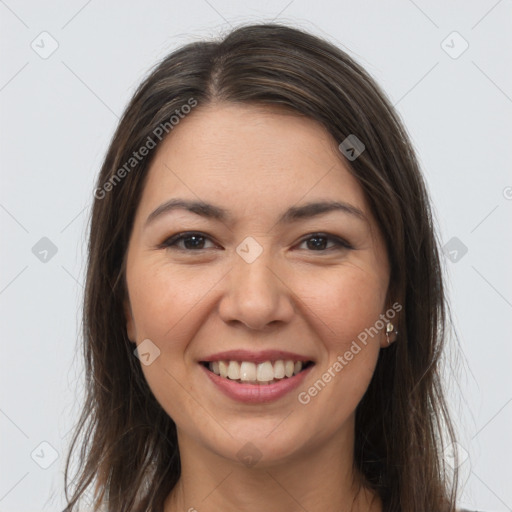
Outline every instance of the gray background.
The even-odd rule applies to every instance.
[[[305,28],[343,47],[378,80],[402,116],[420,157],[433,198],[443,245],[447,245],[445,261],[455,325],[460,338],[452,341],[446,373],[452,410],[460,432],[460,445],[468,457],[462,464],[461,505],[492,511],[512,510],[512,435],[512,344],[511,228],[512,188],[510,137],[512,121],[511,1],[324,1],[289,0],[277,1],[189,0],[185,2],[126,2],[74,1],[48,2],[0,0],[2,63],[0,74],[1,134],[0,222],[2,237],[0,275],[0,309],[2,320],[2,356],[0,360],[0,512],[56,510],[62,505],[62,472],[71,429],[78,416],[81,392],[81,358],[77,346],[86,249],[85,236],[95,178],[116,123],[137,84],[152,65],[176,47],[195,39],[218,35],[243,22],[279,20]]]

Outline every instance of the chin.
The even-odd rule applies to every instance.
[[[236,425],[232,425],[228,433],[219,427],[222,432],[219,436],[203,438],[203,444],[216,454],[231,461],[237,462],[249,468],[259,469],[268,468],[286,463],[304,454],[312,448],[311,440],[318,437],[307,433],[303,427],[290,425],[278,418],[270,418],[263,421],[253,420],[239,421]],[[282,428],[278,425],[282,421]]]

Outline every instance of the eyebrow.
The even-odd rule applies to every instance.
[[[359,209],[348,203],[341,201],[320,201],[308,203],[300,206],[290,207],[287,211],[282,214],[277,223],[278,224],[287,224],[295,222],[299,220],[311,218],[334,211],[338,211],[347,214],[364,221],[367,221],[365,214]],[[147,226],[159,217],[171,211],[179,209],[185,210],[205,218],[213,219],[225,223],[232,221],[232,217],[228,211],[218,206],[198,200],[188,200],[176,198],[165,202],[155,209],[148,217],[145,224]]]

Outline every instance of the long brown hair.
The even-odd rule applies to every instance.
[[[165,500],[181,476],[175,424],[152,395],[127,335],[123,305],[126,295],[124,264],[130,234],[148,170],[157,148],[135,161],[133,154],[142,146],[158,145],[189,109],[220,102],[262,105],[284,108],[322,123],[338,144],[354,134],[366,147],[357,160],[344,160],[364,191],[387,245],[391,268],[389,296],[404,306],[398,319],[398,341],[381,352],[371,383],[356,411],[355,466],[382,499],[384,511],[453,512],[457,489],[457,473],[447,469],[442,455],[446,444],[455,442],[454,430],[446,406],[440,376],[440,357],[444,343],[447,314],[438,246],[427,192],[409,138],[394,109],[371,77],[342,50],[311,34],[279,24],[258,24],[236,28],[220,41],[193,42],[173,52],[155,67],[137,90],[124,113],[107,152],[98,180],[91,218],[83,317],[86,394],[85,404],[68,455],[65,477],[67,511],[74,511],[78,500],[91,487],[95,488],[97,504],[106,502],[108,512],[162,511]],[[80,447],[81,464],[72,483],[69,477],[72,454]]]

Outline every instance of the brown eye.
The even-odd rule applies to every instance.
[[[306,238],[302,240],[300,245],[305,243],[308,250],[312,251],[323,252],[328,250],[339,249],[352,249],[351,245],[342,239],[338,237],[322,233],[316,233],[310,235]],[[329,247],[328,246],[329,243],[334,244]]]
[[[205,245],[208,241],[212,242],[209,238],[201,233],[190,232],[186,233],[179,233],[171,237],[164,242],[161,246],[168,248],[175,248],[179,250],[190,251],[197,251],[206,249]]]

